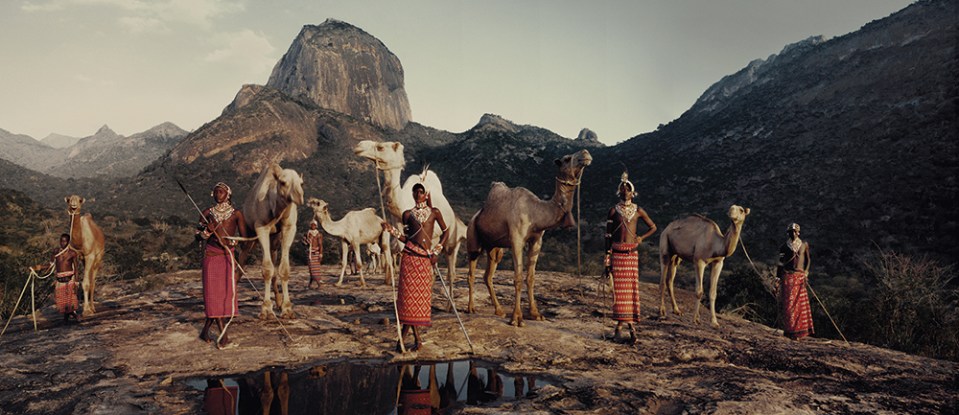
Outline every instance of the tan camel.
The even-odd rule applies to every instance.
[[[94,299],[96,276],[101,269],[105,250],[105,241],[103,232],[95,223],[89,213],[80,216],[80,209],[85,199],[77,195],[70,195],[64,199],[68,207],[67,212],[71,217],[70,240],[70,247],[80,253],[83,259],[84,269],[82,282],[84,302],[84,316],[95,314]]]
[[[341,220],[334,221],[329,212],[328,202],[314,198],[310,198],[308,204],[314,210],[314,217],[321,225],[324,231],[341,239],[342,264],[341,273],[336,286],[342,286],[348,260],[349,251],[352,250],[360,275],[361,286],[366,287],[364,272],[360,250],[361,244],[368,244],[379,243],[386,247],[386,255],[391,256],[389,245],[389,233],[384,231],[382,225],[383,219],[378,216],[373,208],[347,212]],[[393,274],[392,264],[386,264],[388,276]]]
[[[523,318],[520,305],[523,264],[523,246],[527,248],[527,275],[526,280],[530,306],[530,316],[538,321],[543,319],[537,308],[534,294],[535,268],[542,244],[544,231],[561,226],[571,226],[576,225],[571,214],[573,193],[584,168],[591,164],[592,157],[586,149],[554,161],[558,169],[553,197],[548,200],[542,200],[523,187],[511,188],[500,182],[494,182],[483,206],[470,221],[467,232],[467,251],[469,259],[469,299],[468,312],[474,312],[473,297],[474,275],[478,258],[482,251],[487,251],[488,266],[484,275],[496,315],[505,316],[493,289],[492,277],[498,263],[503,257],[502,248],[509,248],[513,251],[515,301],[511,325],[523,326]]]
[[[455,280],[456,270],[456,260],[459,249],[466,236],[466,225],[455,214],[450,204],[443,194],[442,185],[437,175],[432,170],[427,170],[421,174],[408,177],[401,188],[400,183],[400,176],[405,165],[404,146],[397,142],[376,142],[369,140],[363,140],[354,149],[355,154],[376,162],[377,168],[384,171],[385,181],[382,194],[388,213],[397,228],[402,229],[400,225],[402,213],[414,207],[415,203],[412,194],[412,185],[421,182],[430,194],[432,206],[440,210],[444,220],[448,224],[450,235],[442,250],[447,258],[448,274],[451,282]],[[437,226],[434,230],[433,244],[438,242],[443,231]],[[392,273],[386,278],[389,284]]]
[[[297,206],[303,204],[304,194],[302,186],[303,180],[301,175],[292,169],[282,169],[278,163],[272,163],[264,169],[245,200],[242,211],[250,234],[255,234],[262,251],[262,274],[264,281],[263,303],[259,317],[266,320],[272,312],[273,304],[271,297],[271,286],[276,292],[276,284],[274,280],[274,271],[282,286],[281,318],[294,318],[288,287],[290,267],[289,262],[289,250],[296,236]],[[239,263],[244,264],[250,249],[243,249]],[[276,258],[275,250],[279,250],[279,257]]]
[[[703,278],[705,267],[711,265],[710,290],[709,294],[711,317],[711,326],[719,327],[715,311],[715,302],[719,277],[724,263],[724,259],[735,252],[745,218],[751,209],[733,205],[729,208],[728,215],[732,222],[724,236],[716,223],[700,215],[695,215],[673,221],[665,228],[660,238],[660,255],[661,273],[660,290],[661,294],[660,317],[666,317],[665,296],[667,281],[674,314],[682,315],[674,296],[674,282],[677,268],[682,260],[692,261],[697,271],[696,291],[697,299],[693,322],[699,323],[699,312],[703,291]]]

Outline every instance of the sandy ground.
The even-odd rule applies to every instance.
[[[533,374],[555,381],[528,398],[457,409],[462,413],[513,413],[788,414],[819,413],[922,414],[959,413],[959,363],[918,357],[863,344],[813,338],[797,342],[783,338],[780,331],[732,316],[720,315],[720,329],[692,322],[693,294],[681,290],[679,301],[686,315],[658,318],[658,285],[641,283],[642,319],[639,343],[631,346],[607,340],[614,325],[607,315],[610,299],[600,294],[598,279],[538,271],[536,293],[545,321],[526,321],[525,327],[512,327],[507,317],[495,317],[484,285],[476,288],[477,314],[461,314],[474,345],[472,355],[453,313],[448,313],[437,282],[434,292],[433,326],[425,333],[423,350],[405,355],[394,352],[396,337],[390,288],[380,276],[368,277],[369,288],[359,288],[357,278],[348,278],[344,287],[333,286],[335,269],[327,266],[321,289],[306,290],[307,267],[294,267],[290,285],[297,319],[259,321],[260,300],[247,281],[240,284],[241,315],[230,325],[230,335],[240,346],[220,351],[196,338],[204,318],[199,270],[155,275],[98,288],[97,313],[78,325],[63,325],[51,305],[39,312],[40,331],[34,332],[31,320],[18,316],[0,340],[0,413],[112,413],[201,413],[203,392],[185,385],[185,379],[253,373],[270,366],[299,372],[348,358],[381,359],[393,362],[432,361],[472,358],[494,363],[513,375]],[[499,271],[495,288],[508,314],[513,305],[512,272]],[[466,284],[461,276],[456,286],[458,310],[466,310]]]

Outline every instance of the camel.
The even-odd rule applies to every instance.
[[[243,204],[243,212],[249,234],[254,234],[262,250],[262,274],[264,281],[263,301],[259,318],[268,319],[273,310],[273,302],[271,298],[271,286],[275,292],[274,271],[282,286],[281,318],[294,318],[288,287],[290,267],[289,262],[289,250],[296,236],[297,206],[303,204],[304,198],[302,175],[291,169],[284,169],[274,162],[265,167]],[[244,249],[239,262],[244,263],[250,249]],[[279,249],[278,259],[274,252]]]
[[[372,273],[378,272],[380,269],[385,267],[385,262],[382,261],[383,254],[379,244],[375,243],[367,243],[367,249],[366,253],[370,259],[369,264],[367,268],[367,272]]]
[[[555,160],[558,170],[553,197],[548,200],[542,200],[523,187],[510,188],[500,181],[493,183],[483,207],[473,216],[468,225],[467,238],[469,297],[468,312],[474,313],[473,294],[474,276],[478,257],[483,251],[487,251],[488,265],[484,276],[496,314],[501,317],[505,315],[494,292],[492,282],[493,274],[503,255],[502,248],[512,248],[514,263],[515,304],[510,325],[523,326],[523,318],[520,306],[523,265],[522,248],[527,246],[527,260],[528,264],[526,280],[530,306],[530,314],[533,319],[544,320],[537,308],[534,294],[535,268],[542,244],[544,231],[561,226],[568,227],[575,225],[571,212],[572,206],[572,196],[582,172],[592,162],[592,157],[586,149]]]
[[[417,183],[422,183],[430,196],[432,206],[438,208],[449,228],[450,235],[442,250],[447,258],[448,274],[451,282],[450,290],[456,274],[456,261],[459,249],[466,236],[466,225],[455,214],[450,204],[443,194],[442,185],[437,175],[432,171],[427,169],[421,175],[411,175],[400,187],[400,176],[405,165],[404,146],[397,142],[376,142],[369,140],[364,140],[354,147],[354,152],[359,156],[375,161],[378,169],[384,172],[385,182],[382,192],[387,211],[397,228],[402,229],[399,225],[403,211],[413,208],[415,204],[412,194],[412,186]],[[436,227],[433,237],[433,243],[438,243],[442,230]],[[388,274],[387,283],[391,281],[392,274]]]
[[[85,199],[77,195],[70,195],[64,199],[68,207],[67,212],[71,217],[70,240],[69,246],[80,253],[84,262],[82,283],[84,302],[83,315],[91,315],[95,313],[94,298],[96,275],[102,268],[102,262],[105,251],[105,241],[103,232],[96,224],[89,213],[80,216],[80,209]]]
[[[389,245],[389,233],[383,230],[382,225],[383,219],[378,216],[373,208],[347,212],[341,220],[334,221],[329,212],[328,202],[314,198],[310,198],[308,204],[314,211],[314,217],[320,224],[326,233],[341,238],[342,265],[340,277],[335,286],[342,286],[343,280],[347,265],[347,257],[351,248],[360,274],[361,287],[366,287],[360,247],[363,244],[379,243],[385,246],[387,256],[391,257]],[[386,265],[388,275],[392,275],[393,270],[391,262]]]
[[[732,222],[724,236],[716,223],[701,215],[694,215],[671,222],[662,233],[660,239],[660,260],[661,270],[660,291],[661,295],[660,316],[666,317],[665,295],[667,279],[674,314],[682,315],[674,296],[674,282],[677,268],[682,260],[692,261],[697,271],[696,291],[697,299],[693,322],[699,323],[699,313],[703,290],[703,277],[706,266],[711,265],[710,291],[709,295],[712,327],[719,328],[715,308],[718,281],[724,263],[724,259],[735,252],[745,218],[751,209],[733,205],[729,208],[728,215]]]

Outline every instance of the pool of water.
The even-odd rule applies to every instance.
[[[222,414],[405,414],[448,413],[454,409],[480,405],[495,405],[506,400],[522,399],[536,394],[538,389],[553,382],[531,375],[516,375],[504,372],[494,364],[473,360],[457,360],[444,362],[393,364],[377,361],[346,361],[329,363],[295,371],[278,368],[267,368],[254,373],[214,379],[195,378],[185,381],[190,387],[203,392],[204,409],[209,413]]]

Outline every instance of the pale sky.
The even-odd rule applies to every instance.
[[[190,131],[217,117],[244,83],[266,84],[272,69],[303,26],[334,18],[353,24],[381,40],[402,62],[413,122],[458,133],[473,127],[483,113],[495,113],[515,122],[546,128],[566,137],[575,137],[584,126],[596,132],[605,144],[615,144],[681,116],[710,85],[756,60],[779,52],[786,45],[820,34],[828,39],[854,31],[870,21],[882,18],[912,3],[906,0],[726,0],[627,1],[497,0],[475,1],[439,0],[327,1],[313,0],[1,0],[0,5],[0,128],[41,139],[51,133],[81,137],[91,135],[103,124],[126,136],[168,121]]]

